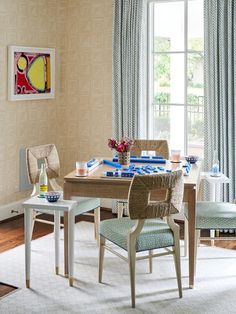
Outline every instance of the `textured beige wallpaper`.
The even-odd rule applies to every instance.
[[[68,49],[66,93],[68,93],[67,114],[68,138],[68,148],[66,156],[66,166],[68,170],[72,168],[76,159],[82,160],[97,156],[112,155],[107,146],[107,139],[112,135],[112,0],[101,0],[97,1],[93,0],[69,0],[68,17]]]
[[[37,145],[45,143],[54,142],[58,147],[63,175],[73,169],[76,160],[111,154],[107,147],[107,138],[111,136],[112,98],[112,87],[111,83],[112,67],[112,0],[7,0],[0,0],[0,115],[0,205],[19,200],[30,193],[19,193],[19,149],[24,146]],[[7,45],[15,45],[56,48],[56,97],[52,100],[19,101],[11,102],[7,100]]]

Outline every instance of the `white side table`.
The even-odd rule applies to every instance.
[[[22,203],[25,213],[24,217],[25,221],[24,231],[25,235],[25,264],[26,286],[28,288],[30,288],[30,279],[31,257],[31,246],[32,214],[33,210],[49,210],[54,212],[54,217],[55,251],[55,266],[56,274],[60,273],[59,272],[59,244],[60,222],[60,211],[64,212],[68,212],[68,253],[69,275],[69,282],[70,286],[73,286],[74,264],[74,212],[73,208],[77,205],[76,201],[64,200],[60,200],[60,199],[56,202],[48,202],[46,199],[40,198],[38,196],[34,196]]]
[[[215,202],[219,202],[220,200],[220,192],[221,184],[228,183],[230,183],[230,180],[226,175],[222,174],[218,177],[215,177],[211,176],[211,172],[201,172],[201,179],[206,180],[208,183],[209,181],[210,195],[210,201]],[[215,230],[211,230],[210,232],[210,236],[213,237],[215,237]],[[214,243],[214,240],[211,240],[211,244],[213,247]]]

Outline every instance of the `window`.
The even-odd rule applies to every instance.
[[[168,139],[171,148],[177,148],[182,150],[182,154],[195,154],[199,156],[203,156],[203,139],[204,97],[203,74],[204,49],[203,38],[203,0],[159,0],[149,2],[148,11],[148,79],[148,137],[155,139]]]

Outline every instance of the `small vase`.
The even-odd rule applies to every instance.
[[[122,165],[128,165],[130,162],[130,152],[126,152],[120,153],[118,151],[118,163]]]

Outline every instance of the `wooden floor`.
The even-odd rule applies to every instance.
[[[0,223],[0,253],[11,249],[15,247],[24,243],[24,223],[23,216],[22,216],[10,221]],[[52,232],[54,226],[46,224],[37,222],[34,228],[33,239],[39,238]],[[215,241],[215,246],[231,249],[236,249],[236,241]],[[101,209],[101,220],[112,218],[116,218],[116,215],[111,213],[111,211],[107,209]],[[93,217],[87,216],[80,216],[76,218],[76,222],[83,221],[93,221]],[[42,218],[47,218],[45,219],[51,220],[53,216],[46,215],[42,215]],[[184,229],[183,223],[180,223],[181,231],[181,237],[183,240],[183,227]],[[205,234],[203,231],[203,236],[207,236],[208,232],[206,230]],[[205,241],[204,243],[209,244],[209,241]]]
[[[7,295],[8,294],[18,289],[17,287],[12,286],[5,283],[0,282],[0,298]]]

